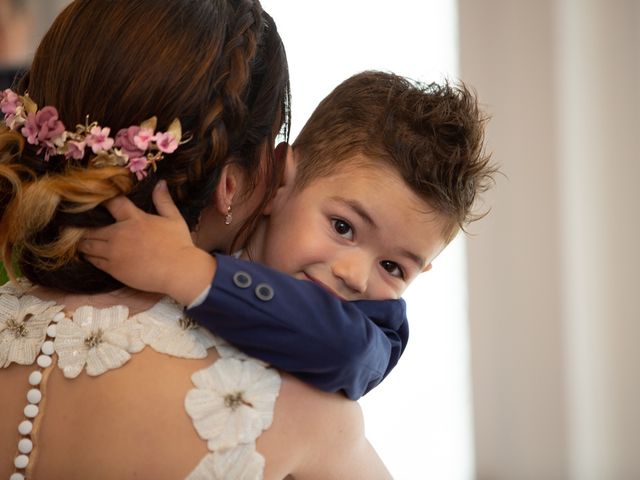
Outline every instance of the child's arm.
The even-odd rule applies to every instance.
[[[373,301],[344,302],[311,282],[298,280],[262,266],[222,256],[217,259],[194,246],[185,223],[161,182],[152,195],[160,216],[145,214],[123,196],[105,204],[118,223],[89,232],[78,248],[89,261],[129,286],[143,290],[167,294],[187,306],[213,281],[212,288],[202,305],[189,311],[193,316],[215,332],[249,354],[266,361],[278,368],[290,371],[309,383],[328,391],[342,390],[351,398],[357,398],[378,384],[396,363],[404,348],[408,334],[403,301]],[[233,276],[241,269],[250,274],[253,287],[242,289],[233,285]],[[263,301],[255,297],[255,288],[262,283],[268,284],[276,294],[273,300]]]
[[[323,390],[333,392],[342,390],[349,398],[357,399],[379,383],[396,364],[406,345],[408,334],[404,300],[345,302],[310,281],[299,280],[260,264],[251,263],[222,255],[216,255],[217,268],[210,290],[201,304],[187,310],[190,316],[248,354],[274,365]]]

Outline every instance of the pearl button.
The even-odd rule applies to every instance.
[[[32,389],[28,391],[27,395],[27,399],[30,404],[37,404],[41,401],[42,397],[42,394],[40,390],[36,389]]]
[[[42,377],[42,373],[39,371],[35,371],[31,373],[29,377],[29,381],[30,385],[35,386],[39,385],[41,383]]]
[[[24,415],[28,418],[34,418],[38,415],[39,411],[39,407],[37,405],[29,404],[24,409]]]
[[[33,447],[33,442],[29,439],[24,438],[19,441],[18,446],[18,450],[23,454],[28,454],[32,451]]]
[[[54,345],[52,341],[48,340],[43,343],[43,344],[41,348],[43,354],[48,355],[52,355],[54,352]]]
[[[48,336],[54,338],[55,338],[57,333],[57,329],[55,324],[52,324],[48,326],[46,331]]]
[[[17,473],[13,473],[9,478],[9,480],[25,480],[25,478],[23,474],[15,472]]]
[[[19,425],[18,430],[21,435],[28,435],[32,432],[33,426],[32,422],[28,420],[23,420]]]
[[[26,455],[19,455],[15,458],[14,463],[15,467],[19,469],[23,469],[27,467],[29,463],[29,457]]]
[[[43,355],[38,356],[37,360],[37,364],[41,367],[43,368],[47,368],[52,364],[52,360],[50,356],[42,354]]]

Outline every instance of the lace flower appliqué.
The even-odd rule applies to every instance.
[[[227,342],[221,338],[216,338],[216,349],[221,358],[234,358],[240,360],[249,360],[265,367],[269,367],[268,363],[256,358],[251,357],[237,348]]]
[[[268,428],[272,422],[274,406],[280,387],[280,376],[275,370],[264,367],[252,361],[244,361],[232,358],[221,358],[211,366],[197,372],[191,377],[196,388],[188,392],[185,401],[186,412],[191,416],[195,427],[200,436],[207,441],[209,450],[230,448],[240,444],[254,442],[264,429]]]
[[[19,297],[32,287],[32,284],[24,277],[17,278],[17,282],[9,281],[4,284],[0,286],[0,295],[5,294],[13,295]]]
[[[73,319],[63,319],[58,325],[54,346],[58,356],[58,364],[67,378],[75,378],[86,367],[87,374],[93,376],[99,375],[111,369],[120,367],[130,359],[130,353],[140,352],[145,347],[139,335],[141,328],[138,323],[128,320],[128,308],[119,306],[103,309],[84,306],[77,309],[73,315]]]
[[[185,315],[181,308],[172,299],[166,298],[159,302],[152,308],[133,317],[142,327],[142,341],[158,352],[184,358],[205,358],[207,354],[207,349],[217,344],[217,339],[207,330],[198,326],[195,322]]]
[[[0,298],[0,367],[7,367],[13,362],[24,365],[33,364],[46,337],[46,330],[54,315],[62,310],[63,306],[55,305],[55,302],[45,302],[33,296],[25,295],[19,298],[9,294],[2,294]]]

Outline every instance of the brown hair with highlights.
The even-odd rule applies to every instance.
[[[19,134],[0,126],[0,248],[4,264],[10,268],[12,256],[25,276],[38,284],[82,292],[110,291],[121,284],[79,257],[75,249],[84,229],[114,222],[101,202],[124,193],[139,207],[152,213],[151,191],[159,179],[166,179],[173,197],[191,229],[195,226],[202,208],[209,203],[224,164],[236,161],[244,170],[253,189],[258,175],[266,175],[266,199],[272,196],[281,178],[282,167],[272,153],[275,136],[281,126],[287,138],[289,122],[289,86],[286,56],[274,22],[256,0],[75,0],[60,14],[40,44],[31,67],[14,90],[23,96],[26,91],[39,106],[55,106],[67,127],[85,122],[86,116],[115,132],[157,115],[159,130],[165,129],[177,117],[190,140],[158,163],[157,171],[138,183],[125,167],[87,168],[88,156],[77,163],[53,156],[48,162]],[[243,228],[250,230],[261,212],[256,212]]]

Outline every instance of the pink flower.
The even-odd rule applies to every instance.
[[[7,115],[11,115],[15,114],[17,110],[20,105],[20,101],[18,95],[10,89],[6,89],[0,93],[0,107],[1,111],[5,114],[5,120]]]
[[[148,162],[147,158],[144,156],[137,157],[129,158],[128,168],[131,172],[135,173],[138,180],[141,180],[146,177],[147,173],[145,169],[147,168]]]
[[[84,157],[86,145],[86,141],[75,141],[71,140],[66,143],[67,147],[65,154],[65,158],[69,159],[70,158],[77,159],[75,160],[80,160]]]
[[[49,142],[43,142],[43,147],[39,149],[37,153],[40,154],[44,148],[45,153],[44,160],[48,161],[51,156],[54,156],[58,154],[57,147],[51,143]]]
[[[114,144],[114,139],[109,137],[110,128],[101,128],[98,126],[94,126],[96,127],[91,128],[90,133],[86,138],[86,144],[91,147],[94,154],[109,150]]]
[[[56,144],[62,143],[65,130],[65,126],[59,119],[57,110],[53,107],[47,106],[35,114],[29,113],[24,127],[22,131],[23,135],[27,138],[27,142],[34,145],[45,144],[47,148],[52,148]]]
[[[43,147],[37,152],[40,153],[44,148],[45,152],[45,161],[48,161],[49,157],[57,154],[57,147],[64,144],[65,134],[65,125],[59,120],[57,110],[53,107],[48,106],[35,113],[29,113],[21,133],[27,138],[28,143],[35,145],[40,145]]]
[[[12,130],[18,130],[26,123],[27,113],[22,98],[10,89],[5,90],[0,92],[0,109],[4,115],[4,120],[7,126]]]
[[[149,147],[149,142],[154,140],[154,134],[153,130],[146,128],[141,128],[138,132],[133,138],[134,143],[139,150],[146,151]]]
[[[39,132],[38,136],[41,141],[50,141],[55,143],[63,134],[65,131],[65,126],[59,119],[57,110],[53,107],[47,106],[40,110],[36,115],[36,120],[39,127]]]
[[[38,143],[37,135],[39,131],[36,119],[36,113],[28,113],[27,119],[21,132],[27,139],[27,143],[34,145]]]
[[[129,158],[142,157],[144,156],[144,150],[139,149],[136,145],[135,138],[141,128],[138,126],[131,126],[131,127],[124,129],[118,131],[115,138],[115,146],[121,148],[123,154]]]
[[[164,153],[172,153],[178,148],[179,142],[171,133],[167,132],[160,132],[156,134],[155,139],[158,149]]]

